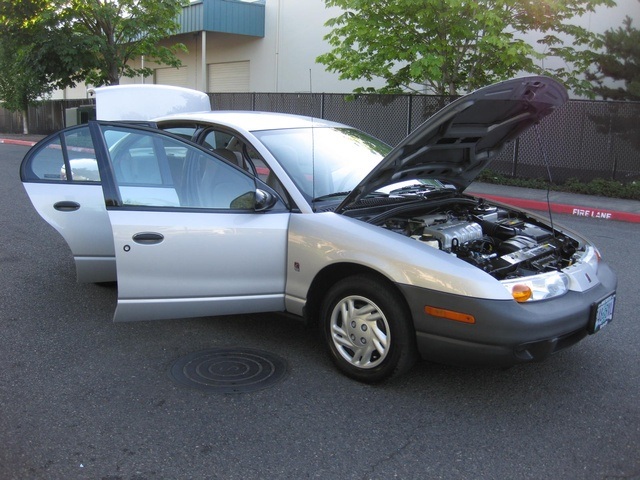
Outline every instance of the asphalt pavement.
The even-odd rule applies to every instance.
[[[549,191],[475,182],[465,191],[468,193],[524,209],[574,215],[581,217],[587,217],[636,223],[640,223],[640,201],[585,195],[554,191]],[[44,136],[40,135],[0,134],[0,144],[7,144],[25,146],[32,146]]]
[[[600,332],[545,361],[504,370],[454,367],[420,362],[407,375],[385,384],[370,386],[349,380],[334,369],[318,337],[294,319],[276,313],[146,322],[112,323],[117,297],[116,285],[77,284],[70,251],[60,236],[34,210],[19,180],[19,164],[28,147],[0,144],[0,397],[0,480],[170,479],[219,480],[305,479],[374,480],[558,479],[585,480],[640,479],[640,335],[638,284],[640,257],[636,224],[560,214],[555,217],[564,226],[588,234],[619,277],[614,321]],[[285,377],[270,387],[250,393],[224,394],[205,393],[179,384],[169,374],[176,362],[204,349],[231,347],[249,348],[276,354],[288,363]]]

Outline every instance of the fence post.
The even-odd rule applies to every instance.
[[[408,136],[411,132],[412,122],[411,124],[412,115],[412,111],[413,103],[412,98],[414,98],[410,95],[407,95],[408,104],[407,105],[407,124],[406,135]]]
[[[615,105],[613,108],[609,108],[609,125],[607,137],[608,141],[607,149],[609,154],[609,158],[613,157],[611,176],[612,181],[616,179],[617,165],[617,156],[613,148],[613,142],[615,134],[613,130],[613,112],[619,113],[617,108]]]
[[[515,178],[517,174],[517,168],[519,153],[519,149],[520,137],[517,137],[514,142],[513,159],[512,170],[511,174],[512,178]]]

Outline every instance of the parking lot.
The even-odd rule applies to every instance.
[[[535,479],[552,478],[597,479],[640,478],[640,303],[638,292],[640,256],[637,224],[558,215],[554,219],[591,237],[618,275],[619,287],[614,321],[599,333],[544,362],[506,369],[460,368],[420,362],[409,374],[381,386],[365,386],[337,373],[314,333],[295,320],[275,314],[116,324],[111,322],[117,295],[116,285],[76,284],[72,258],[64,240],[35,213],[19,181],[18,166],[28,147],[0,144],[0,363],[0,478],[5,479],[334,479]],[[251,348],[273,353],[287,361],[285,378],[264,389],[250,393],[212,394],[179,385],[169,374],[174,362],[188,354],[213,347]]]

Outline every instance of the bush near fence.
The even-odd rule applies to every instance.
[[[586,182],[598,178],[627,182],[640,179],[640,102],[622,102],[571,100],[552,115],[543,119],[538,126],[526,132],[518,140],[511,142],[491,164],[491,169],[504,176],[518,178],[547,178],[547,162],[555,183],[563,183],[572,178]],[[361,95],[354,98],[348,94],[272,93],[210,93],[212,108],[218,110],[255,110],[308,115],[352,125],[393,145],[397,144],[416,127],[439,109],[452,101],[455,97],[398,95]],[[29,109],[29,127],[31,133],[50,134],[64,127],[65,109],[92,104],[94,99],[48,101]],[[0,133],[22,133],[22,116],[0,108]]]

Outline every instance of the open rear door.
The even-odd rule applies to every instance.
[[[87,124],[64,130],[41,141],[26,154],[21,166],[21,177],[25,190],[39,215],[63,236],[71,251],[76,265],[78,282],[108,282],[116,280],[116,269],[113,242],[109,220],[105,205],[95,152]]]

